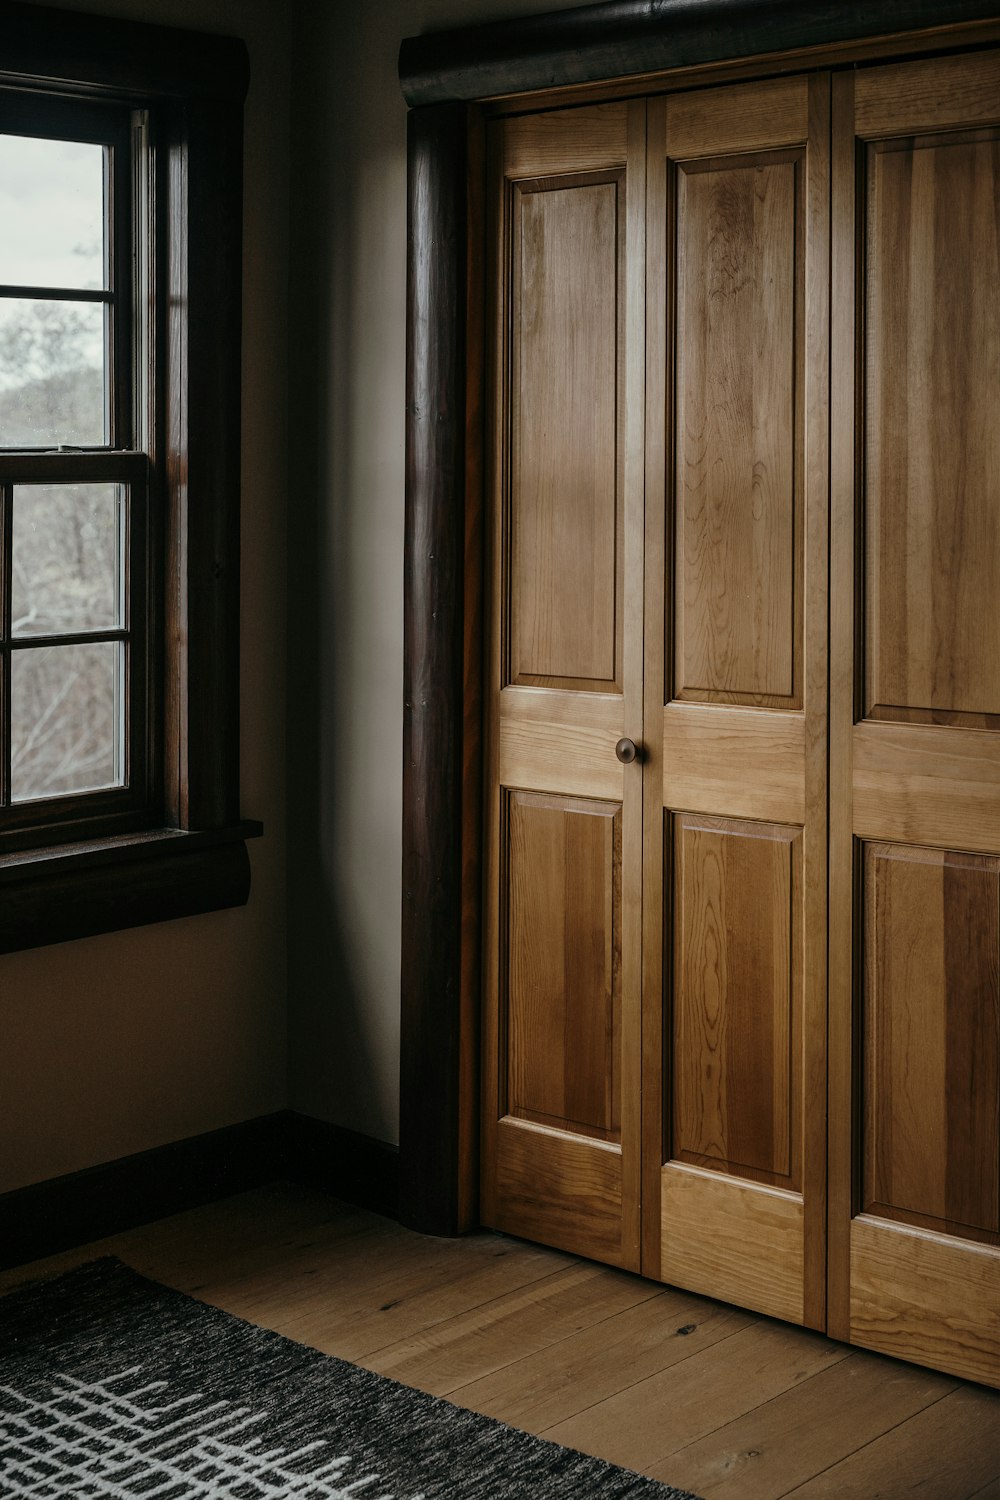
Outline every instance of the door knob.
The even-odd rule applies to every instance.
[[[638,755],[637,747],[632,739],[623,736],[616,744],[615,749],[616,755],[620,762],[627,764],[636,760]]]

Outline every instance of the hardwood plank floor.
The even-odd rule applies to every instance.
[[[1000,1500],[1000,1394],[833,1342],[821,1336],[523,1242],[486,1232],[458,1240],[433,1240],[306,1188],[275,1184],[0,1275],[0,1291],[110,1252],[152,1277],[252,1321],[480,1411],[653,1475],[713,1500],[902,1500]]]

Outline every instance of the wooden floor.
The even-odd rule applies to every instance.
[[[932,1500],[1000,1500],[1000,1394],[831,1342],[820,1336],[491,1232],[459,1240],[433,1240],[309,1190],[276,1184],[0,1276],[0,1291],[104,1253],[114,1253],[141,1272],[285,1335],[532,1431],[719,1500],[771,1500],[791,1494],[799,1500],[883,1500],[919,1496]]]

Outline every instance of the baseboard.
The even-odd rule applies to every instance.
[[[286,1176],[365,1208],[393,1218],[398,1214],[399,1180],[399,1148],[357,1132],[293,1112],[287,1114]]]
[[[287,1111],[282,1111],[0,1195],[0,1269],[19,1265],[283,1178],[306,1184],[394,1218],[398,1195],[398,1155],[395,1148],[361,1134]]]

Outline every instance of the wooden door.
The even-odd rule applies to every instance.
[[[822,75],[679,94],[649,105],[644,946],[644,1271],[650,1276],[810,1326],[823,1327],[825,1270],[825,1029],[828,140],[829,83]]]
[[[834,90],[831,815],[831,1194],[830,1331],[836,1336],[998,1385],[1000,1373],[1000,612],[1000,54],[986,52],[860,71],[837,79]]]
[[[639,1262],[642,767],[615,755],[619,739],[642,740],[642,340],[645,105],[638,102],[560,111],[499,122],[490,130],[489,157],[492,414],[488,583],[487,758],[485,862],[482,1216],[486,1224],[636,1270]]]

